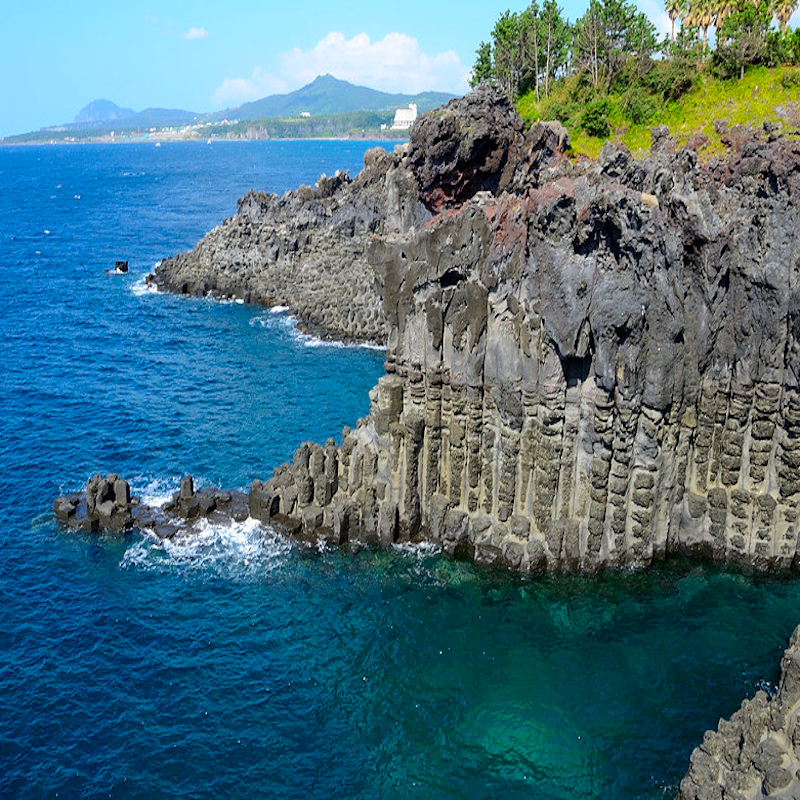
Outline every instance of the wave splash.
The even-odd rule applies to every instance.
[[[291,543],[272,529],[253,519],[248,519],[242,522],[213,523],[207,520],[202,520],[188,532],[178,531],[172,539],[161,539],[152,531],[144,530],[141,538],[128,548],[121,559],[120,566],[127,569],[158,570],[179,568],[225,574],[229,577],[253,575],[262,575],[280,566],[285,562],[293,547]]]
[[[290,339],[305,347],[314,348],[320,347],[337,349],[352,348],[367,349],[381,351],[386,350],[385,346],[374,342],[348,343],[337,341],[326,340],[300,330],[297,325],[297,318],[288,312],[288,307],[277,305],[272,307],[264,314],[254,317],[250,322],[250,326],[270,330],[284,331]]]

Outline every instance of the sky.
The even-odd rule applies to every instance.
[[[507,8],[520,11],[527,3],[464,0],[454,3],[409,0],[389,4],[375,0],[350,0],[347,5],[304,0],[209,3],[193,0],[138,2],[134,0],[85,0],[79,4],[41,0],[37,3],[5,2],[0,21],[0,137],[72,120],[83,106],[100,97],[137,111],[150,107],[178,108],[198,112],[222,109],[271,94],[293,91],[323,73],[381,90],[414,93],[428,89],[464,93],[477,46],[488,37],[497,17]],[[661,31],[669,31],[669,23],[659,0],[636,0]],[[574,21],[585,10],[589,0],[562,0],[565,14]]]

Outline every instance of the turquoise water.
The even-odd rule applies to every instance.
[[[336,437],[368,410],[367,393],[382,372],[382,352],[324,345],[297,335],[287,317],[257,308],[147,293],[141,279],[159,257],[188,247],[235,208],[235,199],[250,187],[281,191],[341,167],[358,169],[364,144],[291,142],[214,145],[193,144],[0,149],[0,289],[3,366],[0,376],[0,794],[5,796],[82,795],[140,796],[212,794],[263,797],[671,797],[704,730],[737,708],[743,697],[775,682],[781,652],[800,617],[800,590],[794,580],[763,580],[677,562],[644,574],[528,580],[449,561],[424,548],[350,554],[305,551],[252,523],[209,529],[189,547],[166,547],[139,533],[122,540],[65,533],[54,526],[48,510],[54,493],[79,487],[93,471],[120,471],[149,499],[166,496],[186,470],[202,481],[245,488],[253,477],[265,477],[304,440]],[[131,260],[131,277],[108,277],[102,273],[117,257]]]

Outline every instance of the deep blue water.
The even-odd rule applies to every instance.
[[[267,143],[0,148],[0,490],[0,796],[193,795],[308,797],[671,797],[704,730],[735,710],[744,696],[774,682],[782,649],[800,616],[800,590],[796,580],[767,580],[678,563],[643,574],[527,580],[451,562],[427,551],[307,553],[252,523],[209,530],[193,546],[166,548],[143,535],[98,538],[59,531],[48,511],[55,493],[80,487],[95,470],[130,475],[136,490],[152,498],[168,494],[185,471],[205,482],[245,488],[253,477],[265,477],[304,440],[336,437],[368,410],[368,391],[382,371],[381,352],[319,345],[296,335],[288,318],[258,308],[146,293],[141,280],[159,257],[187,248],[235,208],[235,199],[251,187],[281,192],[339,168],[359,169],[363,143]],[[120,257],[131,261],[131,277],[107,277],[102,271]]]

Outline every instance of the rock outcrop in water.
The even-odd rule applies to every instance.
[[[750,139],[723,162],[700,166],[693,151],[674,152],[662,136],[656,153],[641,162],[607,144],[597,163],[564,158],[565,137],[558,126],[539,125],[525,133],[511,109],[489,94],[478,93],[428,116],[412,131],[409,161],[423,201],[434,216],[422,229],[373,237],[368,255],[379,284],[387,327],[387,373],[372,392],[370,415],[336,447],[307,445],[268,482],[254,484],[256,514],[267,520],[276,513],[338,542],[353,539],[382,542],[421,537],[438,542],[446,551],[523,570],[596,570],[606,566],[643,565],[677,551],[768,569],[796,566],[800,493],[800,397],[798,393],[800,229],[800,148],[795,141]]]
[[[71,529],[94,533],[105,532],[126,533],[135,528],[151,530],[161,539],[171,539],[177,536],[190,536],[196,533],[196,524],[205,519],[213,523],[226,523],[232,520],[242,521],[248,518],[248,496],[241,492],[221,490],[214,487],[205,487],[195,492],[192,476],[185,476],[181,481],[180,489],[164,506],[154,506],[142,502],[140,498],[131,496],[129,483],[113,473],[104,478],[98,474],[90,478],[84,491],[58,497],[53,502],[54,515],[61,524]]]
[[[766,797],[791,799],[800,797],[800,626],[794,632],[781,662],[781,675],[777,692],[770,699],[763,690],[744,702],[739,710],[728,720],[721,720],[717,731],[709,731],[691,756],[691,767],[681,783],[677,800],[726,800],[755,800]]]
[[[365,252],[371,235],[411,230],[430,217],[418,198],[416,186],[402,146],[394,156],[379,147],[366,153],[364,168],[353,181],[346,172],[319,179],[315,188],[304,187],[281,196],[252,191],[239,200],[237,214],[207,234],[193,250],[161,262],[150,279],[159,289],[184,294],[243,299],[248,302],[289,307],[304,327],[325,336],[350,341],[385,341],[385,327],[380,299]]]

